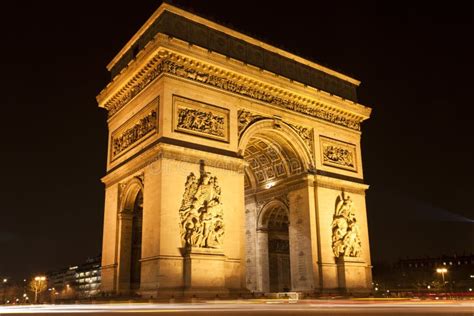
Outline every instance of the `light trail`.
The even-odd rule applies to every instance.
[[[383,302],[357,303],[352,301],[336,303],[325,302],[317,303],[313,301],[309,303],[302,301],[296,304],[291,304],[271,301],[260,303],[242,303],[237,301],[233,303],[204,303],[170,304],[156,304],[136,303],[114,304],[52,305],[6,306],[0,307],[0,314],[33,314],[40,313],[45,314],[66,313],[70,314],[75,313],[131,313],[135,312],[146,313],[153,313],[174,312],[178,313],[191,312],[207,312],[211,313],[242,312],[263,312],[267,311],[282,312],[311,311],[364,311],[375,310],[392,311],[408,309],[445,310],[458,309],[473,313],[474,311],[474,303],[462,301],[438,302]]]

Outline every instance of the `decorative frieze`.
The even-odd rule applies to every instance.
[[[224,108],[219,107],[178,96],[173,96],[174,119],[174,127],[175,131],[196,135],[202,137],[209,138],[222,141],[229,142],[229,110]]]
[[[320,137],[321,151],[321,160],[323,165],[345,169],[352,171],[357,172],[356,153],[356,146],[353,144],[347,143],[324,137]]]
[[[221,248],[222,246],[224,232],[223,209],[221,201],[221,189],[218,183],[217,177],[213,176],[208,172],[203,171],[198,180],[192,172],[187,178],[185,186],[185,190],[179,212],[180,217],[181,239],[185,247],[212,248]]]
[[[150,135],[156,133],[157,129],[157,122],[159,98],[157,98],[146,107],[117,130],[113,132],[110,143],[111,149],[111,162],[124,152],[130,149]]]
[[[362,245],[359,235],[359,228],[356,220],[354,207],[353,206],[353,202],[351,198],[343,193],[336,198],[336,206],[332,224],[332,247],[334,255],[337,258],[341,256],[360,257]]]
[[[242,76],[214,67],[208,67],[194,61],[161,50],[157,55],[148,62],[143,68],[143,70],[138,73],[121,89],[111,98],[105,102],[104,107],[109,110],[109,116],[112,116],[156,78],[164,73],[174,75],[178,77],[188,79],[257,100],[261,101],[286,109],[320,119],[355,130],[360,130],[360,122],[364,119],[353,115],[337,113],[325,104],[320,102],[300,97],[287,92],[283,90],[267,86],[263,86],[261,82],[246,79]]]
[[[269,103],[273,105],[321,119],[356,130],[360,130],[360,122],[355,120],[349,119],[343,116],[300,102],[279,96],[266,91],[260,87],[253,87],[249,84],[242,84],[237,81],[218,75],[195,70],[188,66],[182,65],[167,59],[160,64],[163,72],[169,73],[181,77],[194,80],[203,83],[228,91]]]
[[[115,114],[144,89],[155,79],[163,72],[159,66],[162,59],[162,53],[159,53],[155,56],[143,67],[143,70],[134,75],[119,91],[104,104],[104,108],[108,109],[108,116],[111,117]]]

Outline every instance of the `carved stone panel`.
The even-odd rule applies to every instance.
[[[111,148],[110,157],[112,161],[144,140],[157,132],[158,120],[158,112],[159,98],[157,98],[135,115],[119,128],[112,133],[110,144]]]
[[[321,160],[323,165],[344,169],[352,171],[357,173],[356,150],[356,146],[353,144],[347,143],[324,137],[320,137],[321,155]]]
[[[230,110],[190,99],[174,95],[173,98],[173,122],[175,131],[226,142],[229,142],[229,111]]]
[[[332,225],[332,245],[334,256],[337,258],[342,256],[349,257],[360,257],[362,247],[359,233],[359,229],[356,218],[352,199],[347,195],[343,193],[337,197],[335,210]]]
[[[241,108],[238,112],[238,130],[239,136],[240,136],[247,126],[258,119],[263,118],[260,115],[252,113],[249,111],[242,109]]]
[[[313,153],[313,129],[311,128],[299,125],[288,123],[298,134],[305,143],[307,146],[310,152]]]
[[[221,248],[222,246],[224,232],[223,209],[221,201],[221,189],[218,183],[217,177],[213,176],[208,172],[203,171],[198,179],[193,173],[190,173],[186,180],[184,193],[180,209],[179,208],[181,237],[184,247],[213,248]]]

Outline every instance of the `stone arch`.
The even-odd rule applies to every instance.
[[[272,217],[272,213],[279,209],[286,213],[287,219],[289,218],[289,210],[286,204],[280,200],[278,199],[273,199],[262,206],[261,210],[259,212],[257,222],[257,229],[268,229],[269,227],[269,221]]]
[[[138,193],[144,189],[142,179],[135,177],[130,180],[123,186],[122,191],[119,209],[119,213],[128,212],[133,212],[133,204],[135,200]]]
[[[312,169],[315,164],[313,158],[312,151],[295,130],[283,121],[275,119],[266,118],[255,121],[245,128],[239,140],[238,148],[238,152],[242,157],[250,141],[253,137],[264,136],[272,138],[277,143],[281,146],[287,146],[297,153],[299,158],[302,162],[305,170]]]
[[[260,290],[264,292],[276,292],[287,291],[291,289],[291,279],[289,239],[289,210],[286,204],[278,199],[273,199],[262,207],[257,220],[257,256],[259,263],[259,278]]]
[[[142,238],[143,212],[143,183],[140,177],[135,177],[122,186],[122,189],[118,215],[119,219],[119,234],[118,239],[119,243],[118,262],[118,273],[117,292],[123,294],[132,294],[139,290],[140,284],[141,266],[140,262],[141,258]]]

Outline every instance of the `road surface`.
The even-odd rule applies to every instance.
[[[267,301],[238,301],[178,304],[146,304],[140,303],[68,305],[40,305],[18,306],[0,306],[0,315],[56,315],[54,316],[77,314],[99,315],[103,316],[123,314],[130,315],[158,315],[165,316],[172,315],[176,316],[183,315],[209,316],[209,314],[234,316],[241,315],[329,315],[333,316],[346,315],[362,316],[369,315],[376,315],[393,316],[397,315],[408,316],[419,316],[423,315],[438,316],[444,315],[463,316],[474,316],[474,301],[468,301],[349,301],[302,300],[297,303],[289,303],[285,301],[271,300]]]

